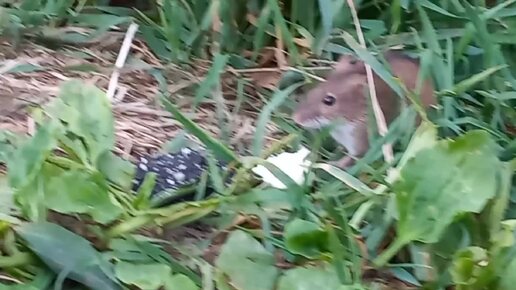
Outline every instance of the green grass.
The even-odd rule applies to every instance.
[[[164,64],[192,65],[196,59],[209,59],[211,67],[190,97],[193,109],[206,102],[215,102],[214,118],[218,118],[221,136],[212,136],[178,110],[162,87],[160,102],[189,134],[197,136],[215,157],[233,163],[236,173],[232,184],[225,184],[216,167],[211,165],[208,178],[216,184],[216,196],[204,200],[175,204],[157,209],[151,207],[147,198],[153,179],[134,197],[128,194],[133,169],[126,161],[110,153],[114,143],[112,111],[97,88],[76,83],[63,86],[56,107],[45,109],[47,124],[37,118],[39,126],[35,136],[19,140],[3,131],[0,152],[8,170],[0,197],[0,266],[5,289],[68,289],[61,285],[66,276],[91,289],[126,289],[130,285],[145,289],[267,289],[380,289],[379,283],[363,277],[369,266],[396,279],[386,279],[387,286],[399,290],[393,280],[403,281],[419,289],[514,289],[516,264],[515,224],[516,116],[515,44],[516,1],[404,1],[354,1],[370,53],[396,45],[404,45],[404,50],[421,58],[423,72],[434,79],[439,106],[418,129],[410,125],[415,112],[407,109],[392,125],[387,135],[380,138],[371,125],[371,149],[361,162],[347,172],[328,166],[326,157],[337,158],[334,144],[322,134],[311,134],[296,127],[290,119],[295,81],[317,73],[308,60],[334,60],[339,53],[355,51],[369,63],[372,56],[357,49],[355,29],[346,1],[313,0],[293,1],[263,0],[172,0],[149,5],[149,11],[107,6],[107,1],[53,1],[0,1],[0,32],[15,45],[27,40],[58,48],[64,45],[78,46],[106,32],[115,25],[125,28],[131,20],[139,23],[139,36]],[[144,227],[180,226],[202,219],[229,233],[213,266],[208,264],[198,255],[182,250],[182,257],[173,257],[164,250],[167,243],[135,234]],[[266,165],[289,188],[281,190],[259,185],[249,170],[271,154],[294,148],[301,141],[311,147],[316,164],[310,171],[304,184],[298,185],[271,164]],[[280,88],[272,91],[254,86],[245,78],[244,69],[256,68],[266,49],[280,46],[285,50],[286,67]],[[230,123],[225,119],[245,107],[257,111],[255,137],[247,148],[233,148],[229,143]],[[75,216],[81,214],[95,224],[88,229],[95,237],[93,244],[47,220],[48,209]],[[381,144],[394,143],[397,176],[387,176],[389,166],[382,161]],[[266,149],[265,143],[266,125],[272,122],[290,135]],[[234,78],[237,105],[230,108],[223,101],[223,80]],[[258,227],[250,223],[231,227],[231,222],[238,214],[258,219]],[[91,27],[90,34],[58,31],[61,26]],[[372,62],[373,69],[381,75],[389,75],[380,62]],[[167,71],[155,69],[152,73],[163,82]],[[278,254],[289,269],[277,266]],[[64,154],[56,155],[53,150],[64,147]],[[202,184],[196,188],[198,196],[203,196]],[[211,236],[197,246],[211,243]]]

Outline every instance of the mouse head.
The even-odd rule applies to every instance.
[[[367,110],[367,101],[364,94],[367,87],[367,81],[364,63],[355,57],[350,55],[345,55],[340,58],[334,70],[328,76],[325,82],[308,91],[304,100],[299,103],[292,117],[297,124],[306,128],[312,128],[317,129],[326,126],[335,121],[351,122],[364,117]]]

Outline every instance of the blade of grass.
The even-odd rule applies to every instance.
[[[332,28],[333,20],[333,1],[327,0],[318,0],[318,6],[321,17],[321,27],[319,35],[312,45],[313,51],[314,49],[314,54],[319,55],[322,49],[330,36]]]
[[[259,49],[261,49],[262,48],[265,41],[265,37],[268,35],[265,32],[266,28],[269,23],[270,15],[271,11],[269,5],[266,4],[264,8],[262,10],[258,19],[257,28],[256,32],[254,33],[252,61],[256,61],[259,53]]]
[[[313,169],[321,169],[327,172],[347,185],[351,188],[364,195],[369,197],[376,195],[374,191],[361,181],[355,177],[345,171],[334,166],[327,164],[321,163],[313,165]]]
[[[228,163],[234,161],[238,162],[238,157],[228,148],[217,140],[212,137],[205,131],[191,120],[181,113],[179,109],[167,99],[163,95],[161,100],[164,105],[166,110],[170,112],[185,128],[187,130],[198,138],[206,146],[213,151],[212,153],[217,157]]]
[[[298,50],[294,42],[293,37],[289,30],[287,26],[286,20],[284,18],[278,3],[276,0],[268,0],[268,4],[271,9],[272,14],[273,12],[275,26],[280,29],[281,37],[280,35],[282,41],[286,42],[289,52],[289,59],[295,62],[297,62],[299,56],[298,54]]]
[[[415,2],[422,23],[423,29],[423,34],[425,38],[426,42],[428,46],[437,57],[433,57],[433,64],[432,68],[434,77],[437,82],[437,88],[447,87],[445,85],[447,81],[446,76],[441,73],[445,70],[445,66],[443,61],[441,57],[442,55],[442,49],[439,43],[437,34],[435,30],[429,17],[424,9],[419,2]]]
[[[209,176],[215,189],[218,193],[223,193],[224,191],[224,184],[222,176],[219,168],[216,161],[211,155],[212,154],[208,154],[207,157],[209,173],[210,173]]]
[[[390,6],[391,19],[392,23],[391,26],[390,33],[393,34],[397,32],[401,24],[401,19],[402,15],[400,0],[393,0]]]
[[[498,66],[492,67],[485,70],[466,79],[462,81],[455,85],[454,85],[453,89],[452,89],[455,94],[460,95],[464,93],[470,89],[475,85],[480,82],[484,81],[492,75],[497,72],[506,67],[508,66],[506,65],[500,65]]]
[[[451,13],[437,5],[427,0],[420,0],[417,2],[421,3],[421,5],[427,8],[443,15],[448,16],[454,18],[464,18]]]
[[[254,156],[260,156],[263,148],[263,143],[265,138],[266,130],[267,123],[268,123],[272,114],[291,94],[295,90],[301,85],[299,84],[295,84],[286,88],[287,89],[277,91],[273,96],[271,100],[268,104],[263,107],[262,111],[259,116],[256,126],[252,152]]]
[[[180,53],[183,49],[181,46],[181,40],[180,38],[182,25],[180,21],[181,17],[179,15],[180,11],[180,7],[177,2],[177,0],[172,0],[168,1],[164,1],[163,5],[163,9],[159,9],[159,14],[164,34],[167,40],[170,47],[171,56],[173,61],[177,61],[180,57]]]
[[[197,109],[198,104],[205,98],[215,85],[216,86],[220,81],[220,77],[226,65],[230,55],[220,54],[216,54],[212,65],[209,70],[207,75],[204,81],[200,85],[196,92],[196,93],[192,107]]]
[[[383,137],[387,133],[388,129],[386,124],[385,117],[377,99],[371,63],[379,62],[367,52],[365,44],[356,13],[352,0],[348,0],[350,8],[353,12],[353,18],[355,22],[355,28],[357,29],[357,33],[360,37],[360,46],[349,33],[344,32],[343,37],[348,44],[359,56],[365,63],[369,94],[379,134]],[[383,155],[386,162],[390,163],[394,160],[392,146],[389,142],[382,146]],[[385,76],[387,73],[392,79],[392,75],[380,65],[376,64],[378,71],[374,71],[389,84],[393,83],[391,79]],[[400,91],[399,86],[390,86],[396,91],[399,96],[402,96]],[[369,61],[365,60],[366,57]]]

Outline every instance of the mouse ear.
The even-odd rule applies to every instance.
[[[352,54],[342,54],[338,59],[338,61],[334,68],[337,71],[349,71],[351,67],[361,62],[361,60],[354,55]]]

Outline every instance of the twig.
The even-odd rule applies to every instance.
[[[331,70],[331,67],[326,66],[312,67],[300,67],[298,68],[290,66],[284,66],[280,68],[262,68],[240,69],[233,69],[231,68],[227,70],[234,74],[238,75],[242,74],[246,74],[270,72],[281,72],[292,71],[300,73],[308,76],[311,78],[321,82],[325,82],[325,79],[316,75],[305,71],[305,70],[320,71],[326,71]]]
[[[0,280],[2,280],[16,283],[17,284],[22,284],[22,281],[19,280],[15,278],[1,274],[0,275]]]
[[[384,115],[382,111],[377,98],[373,75],[370,65],[364,62],[372,105],[376,120],[379,133],[382,137],[386,135],[388,131]],[[361,27],[359,21],[358,15],[353,0],[346,0],[350,8],[359,41],[360,45],[365,49],[367,49],[365,41]],[[394,159],[392,147],[391,143],[386,143],[382,145],[382,148],[385,162],[391,163]]]
[[[270,72],[281,72],[288,71],[294,69],[303,70],[324,71],[331,70],[331,67],[327,66],[316,66],[312,67],[310,66],[300,66],[295,68],[291,66],[287,66],[282,68],[272,67],[255,68],[237,69],[231,69],[231,72],[236,73],[242,74],[249,73]],[[330,65],[334,65],[336,63],[334,62],[329,62]]]
[[[27,134],[28,132],[29,136],[33,136],[35,132],[35,127],[36,127],[34,119],[30,116],[28,116],[27,119]]]
[[[112,101],[116,88],[120,74],[119,70],[122,69],[125,62],[131,46],[133,39],[139,25],[132,23],[129,27],[127,31],[123,42],[121,47],[115,64],[115,68],[112,73],[109,83],[107,92],[107,96],[108,100]]]

